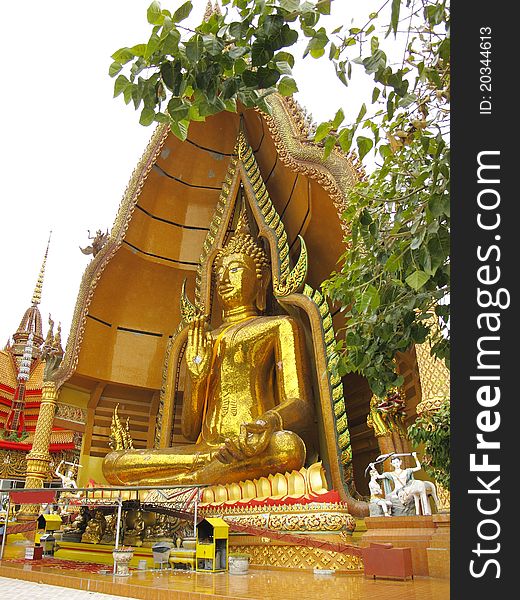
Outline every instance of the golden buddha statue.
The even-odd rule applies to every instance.
[[[106,523],[105,530],[101,539],[100,543],[109,545],[114,544],[116,537],[117,514],[112,514],[105,517]]]
[[[114,485],[154,485],[233,484],[293,472],[322,460],[328,480],[353,515],[368,515],[368,504],[355,497],[350,436],[342,381],[336,370],[338,360],[332,314],[322,293],[307,283],[308,255],[304,240],[299,234],[299,258],[293,257],[283,221],[270,197],[254,155],[244,133],[240,132],[202,249],[194,280],[195,305],[189,301],[184,286],[181,295],[181,322],[169,341],[155,430],[154,449],[133,449],[130,437],[119,419],[114,419],[111,428],[112,451],[105,457],[103,468],[106,479]],[[174,427],[182,397],[181,423],[183,439],[176,443]]]
[[[73,541],[77,538],[78,542],[85,531],[88,524],[90,512],[87,506],[81,506],[77,515],[71,524],[63,528],[63,539]]]
[[[143,485],[166,484],[178,485],[230,483],[300,469],[304,464],[306,455],[305,431],[312,428],[313,408],[303,330],[295,319],[287,315],[264,316],[270,273],[269,259],[261,245],[253,238],[243,208],[233,235],[216,254],[213,264],[216,286],[222,309],[222,323],[212,330],[206,316],[196,316],[189,324],[185,357],[189,379],[182,410],[183,435],[195,444],[148,450],[121,449],[109,453],[104,460],[103,470],[108,482],[117,485],[139,484]]]
[[[92,519],[88,523],[84,533],[81,538],[81,542],[87,542],[96,544],[100,543],[106,528],[106,520],[101,510],[96,510]]]
[[[135,515],[131,515],[131,526],[125,531],[124,542],[125,545],[137,546],[141,546],[145,535],[145,531],[146,525],[144,520],[142,511],[138,510]],[[127,523],[128,521],[128,515],[127,517]]]

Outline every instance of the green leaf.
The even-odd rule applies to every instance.
[[[277,68],[282,75],[288,75],[290,76],[292,74],[291,67],[288,62],[284,61],[276,61],[275,63]]]
[[[239,78],[230,78],[224,81],[222,85],[222,97],[224,100],[228,100],[236,94],[239,88]]]
[[[214,34],[209,34],[202,37],[205,50],[212,56],[216,56],[220,54],[224,46],[223,42],[216,37]]]
[[[145,49],[144,57],[145,59],[149,59],[155,51],[156,51],[160,44],[160,37],[155,33],[153,33],[150,37]]]
[[[401,0],[392,0],[391,13],[391,18],[390,27],[389,31],[392,30],[396,36],[397,30],[401,5]]]
[[[258,80],[256,71],[253,71],[249,69],[245,69],[242,74],[241,73],[243,82],[246,87],[256,88]]]
[[[325,15],[330,15],[331,9],[331,0],[320,0],[316,3],[316,7],[319,13]]]
[[[310,53],[314,58],[318,58],[323,55],[325,51],[324,49],[329,41],[325,28],[321,28],[315,32],[313,36],[310,40],[304,52],[303,57]]]
[[[314,139],[315,142],[319,142],[325,138],[329,133],[332,127],[332,126],[330,122],[326,122],[319,124],[316,130],[316,131]]]
[[[148,126],[154,121],[155,117],[155,110],[144,107],[142,111],[140,117],[139,121],[141,125],[146,126]]]
[[[291,68],[293,68],[295,63],[295,60],[293,54],[284,51],[280,51],[275,54],[274,58],[275,62],[279,61],[288,63]]]
[[[344,128],[339,132],[338,137],[338,142],[345,153],[349,152],[351,147],[355,130],[350,128]]]
[[[234,60],[244,55],[249,52],[249,48],[246,46],[236,46],[232,48],[228,51],[228,56]]]
[[[281,29],[284,24],[284,20],[282,16],[276,14],[274,15],[266,15],[262,28],[257,29],[257,36],[268,37],[272,37],[276,36]]]
[[[424,239],[426,233],[426,229],[421,229],[417,235],[413,237],[410,246],[410,250],[414,250],[418,249],[421,245]]]
[[[246,23],[238,22],[232,22],[229,26],[229,35],[237,41],[241,41],[244,36],[247,29]]]
[[[182,141],[185,141],[187,138],[189,123],[189,121],[179,121],[181,122],[174,121],[170,121],[170,128],[172,132],[178,138]]]
[[[177,55],[178,51],[179,42],[181,37],[179,31],[173,28],[163,42],[162,50],[165,55]]]
[[[193,8],[191,0],[186,2],[182,5],[173,13],[172,18],[172,22],[176,23],[180,22],[186,19],[190,14]]]
[[[131,85],[129,80],[128,80],[126,76],[122,75],[119,75],[116,80],[114,86],[114,97],[116,97],[122,93],[126,89],[128,85]]]
[[[325,140],[324,145],[324,159],[328,158],[334,147],[336,143],[336,136],[332,135],[328,135]]]
[[[445,60],[449,60],[450,56],[450,38],[446,37],[439,45],[438,49],[438,53],[441,59]]]
[[[112,54],[111,58],[118,63],[125,64],[134,58],[133,52],[128,47],[123,47]]]
[[[233,67],[233,70],[236,75],[239,75],[243,73],[247,68],[248,64],[244,59],[241,58],[237,60],[236,61]]]
[[[137,44],[130,48],[131,53],[136,57],[143,57],[146,49],[146,44]]]
[[[406,94],[403,98],[400,99],[398,105],[401,107],[405,108],[417,101],[417,97],[415,94],[411,93],[410,94]]]
[[[371,284],[362,294],[357,304],[358,309],[361,313],[365,313],[370,308],[375,310],[380,304],[380,299],[379,294],[376,288]]]
[[[280,0],[280,7],[289,12],[291,12],[296,11],[299,7],[300,3],[299,0]]]
[[[165,113],[159,112],[155,114],[155,121],[159,122],[160,123],[165,123],[169,122],[169,117]]]
[[[196,65],[200,59],[202,55],[204,48],[202,37],[196,33],[185,45],[186,58],[192,65]]]
[[[372,139],[362,136],[358,136],[356,142],[357,140],[358,151],[360,160],[362,160],[366,154],[370,151],[373,146],[373,142]]]
[[[121,64],[117,62],[114,62],[110,65],[109,70],[109,77],[113,77],[118,74],[121,70],[123,68]]]
[[[259,67],[257,71],[257,80],[259,89],[263,89],[265,90],[275,85],[278,81],[280,77],[280,74],[277,70],[266,67]]]
[[[298,88],[295,80],[287,76],[283,76],[278,83],[278,89],[279,93],[283,96],[290,96],[298,91]]]
[[[172,120],[179,122],[185,119],[188,115],[189,110],[189,106],[183,102],[180,98],[172,97],[168,103],[168,112]]]
[[[332,122],[332,128],[334,129],[338,129],[338,128],[344,120],[345,116],[344,111],[340,108],[336,113],[336,114]]]
[[[274,57],[274,52],[271,48],[269,43],[267,39],[261,38],[263,39],[256,39],[253,43],[251,47],[251,59],[252,66],[260,66],[265,65]]]
[[[394,273],[398,271],[401,267],[402,262],[402,258],[400,255],[392,254],[388,259],[385,264],[384,266],[385,270],[391,273]]]
[[[366,74],[371,74],[375,73],[386,66],[386,62],[387,58],[385,53],[381,50],[378,49],[373,52],[371,56],[364,59],[362,62],[365,68]]]
[[[357,123],[361,122],[367,111],[367,109],[365,103],[363,103],[360,110],[356,120],[356,124]]]
[[[416,291],[423,287],[430,278],[428,274],[421,270],[416,270],[407,277],[405,281],[410,287]]]
[[[147,10],[147,19],[150,24],[154,25],[158,25],[162,24],[163,17],[160,3],[154,0]]]

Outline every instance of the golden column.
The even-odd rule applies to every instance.
[[[443,361],[431,356],[429,342],[415,346],[421,387],[421,401],[416,408],[416,412],[418,416],[437,411],[445,401],[450,401],[450,372]],[[449,510],[450,506],[450,491],[444,488],[437,483],[439,500],[442,506],[438,506],[438,510]]]
[[[49,449],[53,423],[57,402],[58,390],[53,379],[60,364],[64,353],[61,344],[61,327],[58,325],[57,335],[53,336],[52,321],[49,317],[50,328],[43,349],[42,357],[45,361],[44,378],[42,390],[42,398],[32,448],[27,457],[27,464],[25,488],[43,488],[43,484],[47,480],[51,458]],[[17,516],[17,520],[33,520],[40,513],[40,506],[36,504],[28,504],[22,506]]]

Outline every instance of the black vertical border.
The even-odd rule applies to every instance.
[[[520,454],[520,426],[518,419],[520,404],[520,318],[515,313],[518,302],[513,286],[520,272],[520,225],[518,208],[520,179],[518,95],[518,42],[520,38],[517,3],[454,0],[452,8],[452,270],[452,357],[451,364],[452,380],[451,403],[452,410],[451,563],[451,598],[476,600],[518,597],[520,575],[519,552],[514,546],[520,532],[520,462],[513,459]],[[501,421],[498,431],[485,437],[501,442],[500,450],[489,451],[489,461],[500,465],[500,473],[476,473],[470,471],[470,453],[477,453],[479,460],[483,452],[476,449],[477,415],[483,409],[476,400],[477,389],[484,383],[469,380],[471,376],[482,373],[477,370],[477,338],[487,334],[477,327],[478,313],[499,311],[501,326],[498,335],[501,401],[497,407]],[[493,187],[500,192],[500,226],[492,232],[479,229],[477,196],[482,187],[477,182],[477,157],[480,151],[500,150],[500,184]],[[477,256],[477,247],[486,248],[493,244],[500,246],[500,261],[495,251],[487,263],[500,269],[501,281],[492,289],[505,288],[511,292],[511,305],[505,310],[479,308],[477,298],[478,282],[478,268],[484,264]],[[491,69],[491,93],[481,88],[480,37],[484,26],[492,29]],[[478,524],[487,518],[496,520],[500,527],[500,536],[494,541],[479,539]],[[499,494],[469,494],[468,490],[481,488],[477,476],[488,482],[498,475],[501,481],[493,487],[500,490]],[[500,510],[491,517],[479,512],[477,501],[480,496],[482,508],[496,507],[496,498],[500,499]],[[491,114],[480,114],[480,102],[490,95],[492,104]],[[488,524],[480,529],[486,535],[492,535],[493,526]],[[481,577],[471,576],[470,560],[475,560],[474,569]],[[485,564],[488,559],[498,560],[500,575],[495,563]],[[487,553],[476,554],[478,542]]]

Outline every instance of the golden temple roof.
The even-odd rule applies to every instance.
[[[0,350],[0,384],[7,386],[13,389],[16,389],[17,383],[16,371],[13,363],[13,359],[10,353],[4,350]]]
[[[13,358],[9,352],[4,350],[0,350],[0,384],[16,390],[17,384],[17,374],[13,362]],[[26,385],[26,390],[41,390],[43,381],[44,362],[38,360],[38,362],[34,368],[32,368],[29,379]]]

